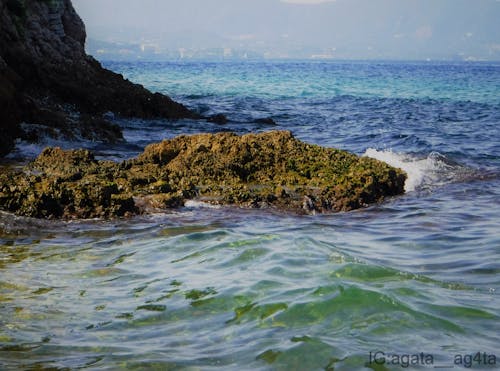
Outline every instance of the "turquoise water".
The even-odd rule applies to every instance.
[[[303,140],[375,157],[404,168],[409,174],[405,195],[355,212],[326,215],[299,216],[272,210],[246,210],[235,208],[213,208],[193,202],[176,211],[121,220],[68,222],[38,221],[0,213],[0,369],[183,370],[368,370],[429,369],[445,366],[498,369],[500,334],[500,65],[486,64],[260,62],[256,63],[108,63],[104,65],[156,91],[165,92],[203,114],[225,113],[231,121],[224,126],[197,121],[171,122],[115,119],[123,127],[127,143],[113,147],[91,143],[64,143],[67,147],[83,145],[94,149],[101,157],[124,158],[137,154],[146,143],[182,133],[228,131],[242,132],[287,129]],[[20,144],[18,155],[30,155],[35,148]],[[270,117],[277,123],[271,126],[254,120]],[[404,358],[423,351],[425,357]],[[387,355],[383,365],[380,351]]]
[[[156,91],[164,92],[176,97],[205,96],[209,95],[218,96],[260,97],[269,99],[284,98],[310,97],[314,99],[350,95],[358,97],[381,98],[437,98],[441,99],[498,103],[498,94],[500,87],[498,72],[500,64],[429,63],[363,62],[252,62],[214,63],[200,62],[156,63],[152,62],[134,63],[122,63],[104,62],[105,66],[123,74],[132,81],[139,82]]]

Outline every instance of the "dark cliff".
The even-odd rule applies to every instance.
[[[0,132],[0,156],[9,152],[13,147],[15,138],[21,137],[36,140],[36,133],[20,123],[27,123],[54,135],[79,136],[95,140],[111,141],[121,139],[121,132],[117,127],[102,118],[103,113],[110,111],[120,116],[149,118],[158,117],[172,120],[197,116],[184,106],[161,94],[153,94],[140,85],[134,84],[117,74],[103,68],[98,61],[85,53],[84,47],[86,36],[84,24],[75,11],[70,0],[0,0]]]

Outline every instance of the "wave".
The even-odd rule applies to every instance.
[[[433,152],[424,158],[419,158],[410,154],[396,153],[390,150],[386,150],[382,151],[371,148],[366,150],[363,156],[373,158],[385,162],[394,167],[400,168],[406,172],[408,176],[405,185],[405,191],[409,192],[442,186],[450,183],[471,180],[479,177],[478,171],[460,164],[437,152]]]

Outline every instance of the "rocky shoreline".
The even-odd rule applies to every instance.
[[[0,209],[20,215],[39,218],[109,218],[156,212],[183,206],[186,201],[194,199],[217,205],[233,205],[252,208],[274,208],[302,213],[348,211],[379,202],[388,197],[404,193],[405,173],[377,160],[358,156],[344,151],[308,144],[297,140],[289,131],[272,131],[265,133],[239,136],[231,133],[185,135],[147,146],[144,152],[136,158],[119,163],[108,161],[97,161],[91,152],[84,150],[62,150],[58,148],[46,148],[38,158],[18,172],[7,172],[0,175]]]
[[[266,133],[240,136],[230,133],[183,136],[150,145],[137,158],[119,163],[108,161],[97,161],[90,151],[47,148],[31,163],[19,171],[3,169],[0,173],[0,209],[23,216],[41,218],[109,218],[148,213],[183,206],[187,200],[195,199],[214,204],[264,208],[269,207],[305,213],[353,210],[404,192],[405,173],[373,159],[361,158],[347,152],[306,144],[294,138],[290,132],[275,131]],[[10,153],[17,138],[36,142],[40,135],[64,139],[84,138],[96,141],[113,142],[123,140],[121,128],[106,119],[109,112],[122,117],[155,118],[174,120],[185,118],[202,119],[200,115],[161,94],[151,92],[104,68],[84,50],[86,36],[84,24],[75,11],[70,0],[0,0],[0,155]],[[228,122],[224,115],[216,115],[204,119],[220,124]],[[272,119],[263,119],[264,123],[273,124]]]
[[[106,142],[115,142],[123,139],[120,127],[107,120],[103,114],[110,112],[122,117],[177,119],[186,118],[200,118],[200,116],[164,95],[150,92],[143,87],[126,80],[120,75],[105,69],[92,57],[87,55],[84,48],[86,36],[84,24],[74,9],[70,0],[0,0],[0,132],[0,157],[12,151],[16,138],[36,142],[40,135],[70,140],[77,138]]]

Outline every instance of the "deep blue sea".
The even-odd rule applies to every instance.
[[[83,142],[71,143],[48,140],[40,146],[20,142],[13,159],[36,155],[44,144],[93,148],[101,158],[120,159],[136,156],[146,144],[185,133],[232,131],[239,133],[286,129],[302,140],[384,160],[409,172],[405,195],[357,211],[336,214],[302,216],[271,210],[248,210],[231,207],[216,208],[192,201],[182,209],[161,214],[109,221],[41,221],[0,214],[0,370],[60,370],[378,370],[461,368],[500,369],[500,63],[362,62],[256,62],[104,62],[105,66],[152,90],[165,93],[204,115],[224,113],[230,121],[225,125],[189,120],[176,121],[113,119],[123,127],[126,143],[111,145]]]

